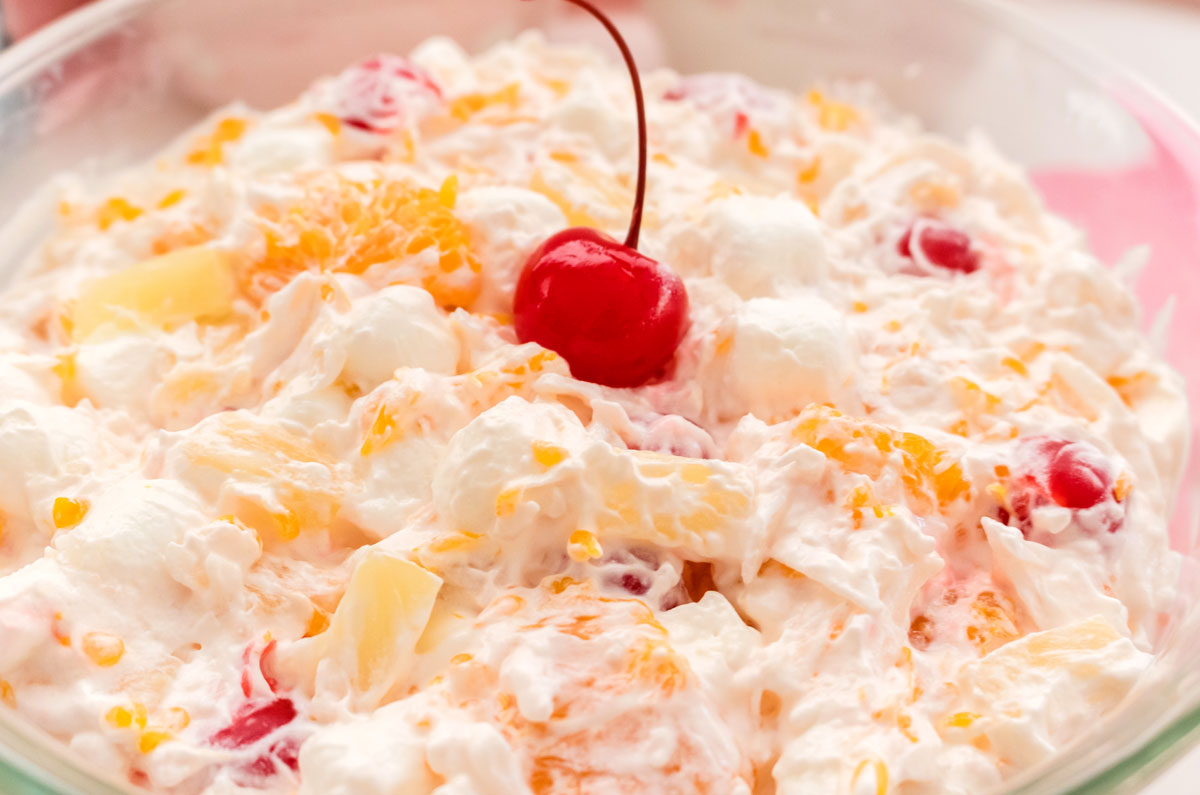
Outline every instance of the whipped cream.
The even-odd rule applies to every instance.
[[[274,112],[229,107],[179,139],[155,163],[100,184],[65,181],[58,228],[0,306],[0,700],[89,763],[161,793],[392,793],[978,793],[1053,757],[1118,705],[1147,667],[1170,621],[1179,565],[1165,528],[1186,455],[1188,415],[1181,379],[1153,351],[1126,283],[1086,251],[1076,230],[1046,211],[1025,176],[978,135],[960,145],[925,132],[862,86],[822,86],[796,96],[732,75],[645,74],[651,166],[641,249],[684,277],[691,323],[668,371],[641,388],[615,389],[573,379],[568,361],[514,334],[512,293],[525,262],[546,236],[575,224],[619,235],[628,217],[637,153],[628,77],[598,54],[523,35],[472,58],[446,38],[355,65]],[[940,263],[935,245],[911,243],[931,222],[960,236],[958,269]]]

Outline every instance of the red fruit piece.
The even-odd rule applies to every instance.
[[[1112,500],[1113,478],[1110,465],[1102,453],[1089,443],[1039,437],[1033,437],[1022,442],[1018,452],[1017,467],[1013,474],[1009,497],[1013,515],[1023,532],[1030,533],[1032,511],[1042,505],[1053,504],[1076,511],[1090,509]],[[1100,518],[1100,525],[1112,533],[1120,527],[1119,512],[1110,517]]]
[[[261,695],[268,689],[273,694],[278,688],[278,683],[271,672],[270,658],[276,646],[276,641],[272,640],[264,645],[259,642],[251,642],[244,648],[242,656],[241,688],[244,696],[249,699],[257,693]]]
[[[271,663],[272,655],[277,645],[277,640],[271,640],[264,648],[259,660],[259,669],[265,682],[273,694],[278,691],[278,681],[271,672]]]
[[[241,785],[252,787],[263,779],[273,776],[280,772],[281,765],[293,771],[298,771],[299,740],[289,737],[273,744],[267,753],[262,754],[252,760],[237,767],[236,781]]]
[[[660,564],[659,556],[654,550],[636,547],[627,549],[619,548],[608,551],[600,563],[606,570],[603,582],[609,587],[620,590],[632,596],[642,596],[649,591],[653,583],[654,574]]]
[[[279,741],[271,746],[270,753],[272,754],[287,767],[294,771],[298,771],[299,767],[298,758],[300,743],[294,738],[289,737]]]
[[[735,137],[740,137],[748,132],[750,128],[750,120],[748,115],[742,111],[738,111],[735,116],[734,133]]]
[[[562,355],[576,378],[615,387],[635,387],[662,373],[682,339],[687,323],[687,294],[681,279],[671,270],[636,251],[643,212],[646,182],[647,138],[643,91],[632,53],[612,21],[587,0],[567,0],[600,20],[619,48],[631,78],[637,114],[638,156],[637,180],[629,229],[624,245],[595,229],[571,228],[550,237],[531,255],[521,274],[514,298],[515,331],[522,342],[534,341]]]
[[[246,703],[239,709],[230,725],[211,736],[210,742],[213,746],[225,748],[240,748],[254,743],[295,719],[297,712],[291,699],[284,698],[257,705]]]
[[[564,356],[576,378],[615,387],[635,387],[662,373],[686,331],[688,303],[686,291],[680,278],[664,266],[592,228],[574,228],[555,234],[534,252],[520,277],[514,300],[515,329],[520,340],[536,342]]]
[[[648,575],[644,573],[633,571],[626,571],[616,580],[615,584],[623,590],[634,596],[640,596],[645,594],[649,589],[651,584]]]
[[[916,243],[925,261],[935,266],[949,270],[968,274],[978,270],[980,266],[978,254],[973,250],[971,238],[961,231],[939,221],[928,219],[918,219],[906,230],[897,243],[897,249],[902,256],[917,259],[913,250],[913,240],[915,235]]]
[[[274,775],[277,771],[277,764],[272,754],[266,754],[256,758],[250,762],[239,766],[237,775],[239,786],[252,786],[257,781]]]
[[[1112,490],[1112,478],[1087,447],[1079,442],[1063,445],[1055,454],[1049,463],[1047,475],[1047,484],[1051,498],[1060,506],[1075,509],[1088,509],[1105,500]]]
[[[349,68],[339,76],[336,87],[339,116],[345,124],[373,133],[387,133],[399,127],[407,119],[424,108],[430,107],[442,100],[442,91],[433,79],[423,70],[404,58],[388,54],[380,54],[369,58]]]

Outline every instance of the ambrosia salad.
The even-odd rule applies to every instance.
[[[645,74],[649,172],[638,258],[675,290],[671,331],[660,339],[639,328],[616,346],[576,327],[572,311],[540,319],[626,360],[665,344],[666,363],[619,386],[518,332],[514,296],[535,248],[570,225],[622,233],[635,195],[638,149],[629,74],[600,51],[552,45],[531,32],[471,58],[447,38],[430,39],[408,56],[372,56],[271,113],[227,107],[144,167],[103,184],[64,180],[57,229],[0,306],[0,701],[91,764],[158,793],[445,794],[555,793],[979,793],[1052,756],[1115,706],[1149,664],[1173,600],[1179,560],[1167,547],[1166,519],[1185,456],[1187,412],[1181,383],[1141,332],[1127,272],[1101,265],[1071,226],[1046,211],[1024,175],[980,138],[954,145],[886,107],[867,86],[830,84],[792,95],[735,75]],[[579,317],[613,295],[583,290]]]

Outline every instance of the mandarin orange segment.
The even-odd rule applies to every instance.
[[[243,290],[251,299],[261,302],[303,271],[363,273],[373,266],[414,258],[416,269],[409,281],[428,290],[442,307],[468,306],[479,293],[481,265],[470,247],[468,228],[452,212],[457,193],[457,179],[452,176],[437,190],[417,186],[409,182],[383,179],[355,180],[339,174],[321,173],[303,180],[304,198],[291,206],[268,206],[261,211],[260,227],[266,243],[265,256],[243,264],[240,275]],[[434,257],[419,256],[432,249]]]
[[[969,622],[966,631],[968,639],[975,644],[981,654],[986,654],[1021,636],[1015,621],[1015,608],[1011,600],[1003,594],[995,591],[982,591],[976,597],[971,606]]]
[[[846,131],[862,122],[862,116],[859,110],[850,104],[829,99],[823,92],[814,89],[808,92],[807,99],[817,112],[818,125],[827,130],[835,132],[842,132]]]
[[[17,702],[14,687],[6,680],[0,678],[0,704],[14,710],[17,706]]]
[[[898,469],[900,477],[914,509],[920,512],[946,506],[961,498],[969,496],[970,486],[959,463],[952,460],[948,454],[920,435],[901,431],[853,418],[827,406],[813,405],[803,411],[793,427],[792,435],[795,440],[812,447],[839,464],[844,471],[863,475],[877,481],[888,468]]]
[[[248,126],[248,122],[244,119],[233,117],[226,117],[217,121],[211,133],[198,139],[193,147],[184,158],[188,164],[211,167],[224,163],[226,145],[237,141],[243,136]]]
[[[101,230],[107,230],[115,223],[122,221],[131,221],[141,216],[144,211],[140,208],[132,204],[126,199],[122,197],[114,197],[107,200],[101,205],[96,214],[96,223]]]
[[[68,529],[80,523],[86,515],[88,510],[88,503],[84,500],[68,497],[57,497],[54,502],[52,508],[52,520],[56,529]]]

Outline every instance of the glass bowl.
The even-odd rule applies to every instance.
[[[733,70],[794,90],[819,77],[867,78],[879,84],[895,105],[917,114],[930,129],[958,137],[977,127],[1031,172],[1052,209],[1077,223],[1106,262],[1143,243],[1153,248],[1138,288],[1149,326],[1161,335],[1167,358],[1188,378],[1190,405],[1200,403],[1200,227],[1200,132],[1156,94],[1103,61],[1070,47],[994,0],[615,0],[610,4],[645,67],[667,64],[682,71]],[[45,233],[54,214],[49,182],[67,168],[103,174],[142,160],[220,104],[240,99],[268,108],[290,98],[314,78],[374,50],[406,51],[431,33],[448,34],[474,50],[528,26],[542,26],[552,38],[604,38],[562,3],[467,0],[104,0],[76,12],[0,55],[0,280],[8,279]],[[1200,652],[1200,546],[1196,530],[1200,461],[1195,443],[1172,523],[1172,544],[1186,556],[1177,608],[1153,668],[1121,707],[1051,762],[1007,782],[1005,793],[1133,793],[1200,737],[1200,670],[1192,662]],[[0,707],[0,792],[116,794],[129,788],[88,769]]]

